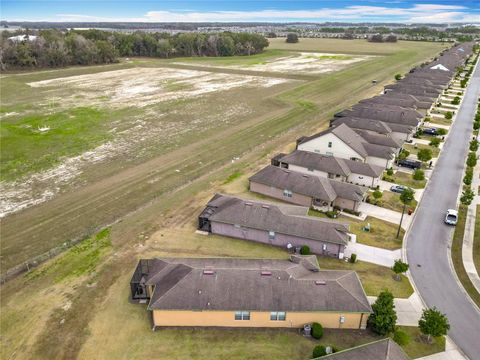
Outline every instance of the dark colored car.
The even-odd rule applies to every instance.
[[[404,160],[399,160],[397,161],[397,165],[413,169],[417,169],[421,168],[422,164],[420,161],[408,159],[402,159]]]
[[[437,129],[435,128],[424,128],[423,130],[423,134],[427,135],[436,136],[437,134]]]
[[[392,187],[391,185],[390,191],[397,193],[402,193],[406,188],[405,186],[399,185],[393,185]]]

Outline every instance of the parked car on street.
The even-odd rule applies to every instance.
[[[420,161],[408,159],[402,159],[404,160],[399,160],[397,161],[397,165],[413,169],[417,169],[421,168],[422,163]]]
[[[424,128],[423,130],[423,134],[428,135],[436,136],[437,134],[437,129],[435,128]]]
[[[406,188],[405,186],[399,185],[393,185],[392,187],[391,185],[390,191],[397,193],[402,193]]]
[[[451,225],[456,225],[458,221],[458,211],[453,209],[448,209],[446,215],[445,220],[444,220],[446,224]]]

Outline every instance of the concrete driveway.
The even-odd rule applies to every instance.
[[[357,255],[357,259],[363,261],[379,265],[388,267],[392,267],[395,260],[400,259],[402,255],[401,253],[401,249],[395,250],[389,250],[366,245],[357,243],[349,242],[345,250],[345,256],[350,257],[353,252]]]
[[[402,213],[388,209],[363,202],[359,205],[358,211],[368,216],[371,216],[394,224],[399,225]],[[402,223],[402,228],[406,230],[410,225],[412,216],[410,216],[405,212]]]

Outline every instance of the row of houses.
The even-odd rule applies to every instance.
[[[131,301],[139,303],[147,303],[152,315],[153,328],[175,326],[299,328],[317,321],[327,328],[363,329],[372,310],[357,274],[353,271],[321,270],[315,256],[298,256],[294,250],[306,244],[314,254],[342,258],[350,237],[348,224],[322,218],[307,216],[310,208],[327,211],[335,207],[355,211],[364,199],[368,188],[376,187],[384,169],[392,166],[404,142],[409,140],[426,114],[471,52],[472,44],[464,44],[447,50],[431,63],[414,69],[402,80],[384,89],[384,94],[360,102],[351,108],[336,114],[328,129],[313,135],[298,139],[295,151],[289,154],[279,154],[273,157],[270,164],[249,178],[250,191],[285,201],[280,204],[248,200],[216,193],[198,217],[198,230],[210,234],[214,234],[286,248],[293,253],[289,260],[241,259],[229,258],[207,259],[161,258],[140,260],[131,280]],[[339,359],[362,358],[406,359],[402,351],[388,339],[334,355]]]

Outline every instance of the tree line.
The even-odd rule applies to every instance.
[[[118,32],[110,32],[92,29],[63,31],[51,29],[28,33],[37,37],[33,40],[17,41],[8,40],[12,33],[2,32],[0,40],[0,68],[4,70],[11,68],[48,67],[58,67],[70,65],[84,65],[113,63],[118,61],[118,57],[139,56],[167,58],[172,57],[217,56],[250,55],[262,52],[268,45],[268,40],[263,36],[258,34],[225,32],[219,33],[181,33],[173,35],[165,33],[153,33],[137,32],[129,34]]]

